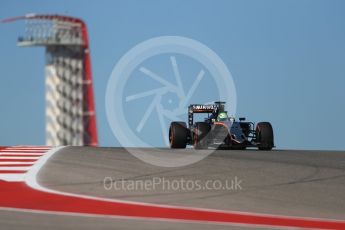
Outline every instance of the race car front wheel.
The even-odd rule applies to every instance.
[[[173,148],[186,148],[187,143],[188,131],[187,127],[185,122],[171,122],[171,124],[169,130],[169,139],[170,147]]]
[[[270,150],[272,149],[274,145],[274,141],[273,130],[272,125],[268,122],[259,122],[256,127],[256,141],[258,144],[259,151],[260,150]]]

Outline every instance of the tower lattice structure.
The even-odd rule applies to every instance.
[[[94,99],[89,44],[86,24],[81,19],[58,15],[36,15],[32,14],[26,16],[8,19],[4,22],[9,22],[21,19],[25,19],[25,35],[18,38],[18,46],[26,47],[31,46],[44,46],[46,59],[45,66],[45,83],[46,91],[45,95],[46,109],[46,144],[50,146],[63,145],[98,145]]]

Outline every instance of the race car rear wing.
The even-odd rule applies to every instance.
[[[206,105],[198,104],[193,104],[189,106],[189,112],[194,113],[211,113],[218,107],[214,104]]]
[[[193,104],[189,105],[188,110],[188,124],[190,128],[193,124],[193,114],[196,113],[212,113],[212,116],[216,117],[217,116],[219,112],[223,112],[224,110],[224,108],[225,102],[217,101],[218,102],[214,102],[214,104]]]

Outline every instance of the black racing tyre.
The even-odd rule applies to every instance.
[[[256,142],[257,140],[259,150],[271,150],[274,146],[274,138],[272,125],[268,122],[259,122],[256,126]]]
[[[185,122],[171,122],[171,124],[169,130],[169,139],[170,147],[173,148],[186,148],[187,143],[188,131],[187,127]]]
[[[207,135],[209,132],[211,128],[209,124],[205,122],[196,122],[193,136],[193,145],[195,149],[206,149],[208,146],[207,139]]]

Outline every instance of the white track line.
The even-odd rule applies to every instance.
[[[49,147],[45,146],[46,147],[40,146],[42,147],[38,146],[33,146],[29,147],[25,146],[2,146],[5,148],[10,148],[25,149],[50,149],[53,147]]]
[[[32,166],[43,154],[51,148],[45,147],[27,147],[6,147],[0,150],[0,171],[8,171],[5,173],[0,173],[0,180],[11,181],[11,182],[20,181],[24,181],[26,173]],[[19,173],[14,171],[24,171],[23,173]]]
[[[44,153],[30,152],[0,152],[0,156],[3,155],[12,155],[14,156],[18,155],[16,156],[21,155],[19,156],[30,155],[40,156],[44,155]]]
[[[28,164],[32,165],[36,162],[35,161],[33,162],[29,162],[17,161],[19,162],[15,161],[3,161],[5,162],[0,162],[0,166],[3,165],[30,165]]]
[[[1,170],[12,171],[18,171],[18,170],[22,171],[26,171],[30,169],[30,167],[26,166],[28,167],[22,166],[20,166],[16,167],[18,166],[12,167],[11,166],[5,167],[1,167],[0,165],[0,172]]]
[[[1,150],[0,151],[1,152],[13,152],[13,153],[18,152],[31,153],[29,152],[43,153],[47,151],[45,150],[19,150],[7,149],[3,149]]]
[[[7,152],[5,151],[12,152],[45,152],[49,150],[50,149],[19,149],[3,148],[5,149],[0,149],[1,152]]]
[[[49,146],[32,146],[22,145],[19,145],[15,146],[9,146],[7,147],[16,148],[41,148],[50,149],[53,147]]]
[[[14,174],[6,173],[1,173],[0,176],[0,180],[10,181],[11,182],[24,181],[25,175],[25,173],[18,173]]]
[[[43,151],[49,150],[51,148],[45,149],[47,148],[3,148],[1,149],[13,150],[28,151],[32,150]]]
[[[41,157],[26,157],[12,156],[0,156],[0,160],[5,159],[3,160],[12,159],[18,159],[18,160],[22,159],[25,160],[23,159],[27,160],[25,159],[30,160],[28,159],[32,160],[36,160],[40,158]]]

